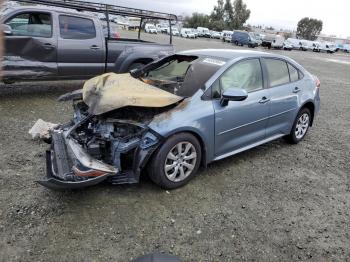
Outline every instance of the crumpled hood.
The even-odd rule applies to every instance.
[[[134,78],[128,73],[123,74],[107,73],[86,81],[83,87],[83,100],[89,107],[89,114],[98,115],[123,107],[129,106],[152,107],[165,107],[180,101],[183,98],[165,91]]]

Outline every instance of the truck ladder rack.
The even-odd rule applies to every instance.
[[[109,4],[98,3],[81,1],[77,0],[13,0],[20,3],[26,3],[42,5],[73,9],[80,11],[87,11],[99,13],[104,13],[106,17],[108,30],[108,38],[110,38],[110,34],[109,17],[110,14],[115,15],[119,15],[124,16],[141,18],[138,37],[140,38],[140,34],[142,22],[145,19],[166,20],[169,22],[170,30],[170,44],[172,41],[172,33],[171,26],[172,22],[177,22],[177,16],[173,14],[166,13],[140,9],[120,6]]]

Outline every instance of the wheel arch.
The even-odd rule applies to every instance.
[[[310,110],[311,115],[311,119],[310,126],[314,125],[313,124],[314,117],[315,113],[315,105],[312,101],[308,101],[306,102],[301,106],[300,110],[304,108],[306,108]]]
[[[207,166],[208,162],[207,151],[207,147],[204,141],[204,139],[202,135],[197,130],[190,128],[188,129],[184,129],[176,130],[173,132],[164,137],[164,141],[173,136],[182,133],[188,133],[194,136],[198,141],[201,147],[201,165],[205,167]]]

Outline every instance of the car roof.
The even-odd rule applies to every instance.
[[[263,57],[261,56],[267,57],[286,58],[283,56],[277,55],[264,52],[249,50],[243,50],[221,49],[198,49],[196,50],[191,50],[180,52],[180,54],[188,55],[192,55],[206,57],[213,57],[220,58],[226,60],[230,60],[235,59],[241,57]]]

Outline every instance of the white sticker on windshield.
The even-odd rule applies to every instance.
[[[219,66],[223,66],[226,62],[223,62],[225,61],[209,58],[205,58],[203,61],[203,62],[217,65]]]

